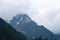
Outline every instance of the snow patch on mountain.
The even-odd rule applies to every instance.
[[[31,20],[31,19],[28,15],[24,14],[16,14],[18,15],[14,17],[16,17],[16,20],[20,20],[16,23],[19,24],[19,22],[23,24],[24,23],[30,22]]]

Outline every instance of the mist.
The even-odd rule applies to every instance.
[[[59,29],[60,31],[59,27],[60,29],[60,0],[0,0],[0,17],[4,19],[5,20],[11,20],[13,17],[14,16],[17,14],[21,13],[25,13],[29,15],[38,25],[43,25],[48,29],[54,33],[60,33]]]

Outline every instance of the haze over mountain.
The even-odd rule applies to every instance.
[[[35,37],[39,38],[40,36],[44,38],[48,37],[49,39],[53,39],[54,35],[52,32],[47,29],[42,25],[39,25],[32,20],[27,14],[17,14],[17,15],[13,17],[13,18],[10,22],[10,23],[17,31],[25,33],[31,36],[31,37]]]
[[[59,29],[60,31],[60,0],[0,0],[0,17],[3,17],[1,18],[8,20],[6,19],[10,20],[13,16],[17,14],[17,13],[24,12],[30,16],[33,18],[31,19],[34,19],[38,24],[42,24],[47,28],[53,32],[56,33],[60,33]]]
[[[36,38],[42,37],[42,38],[48,38],[49,40],[53,40],[55,37],[57,40],[60,40],[60,35],[58,34],[57,35],[53,34],[52,32],[47,29],[43,25],[38,25],[28,15],[25,14],[17,14],[16,16],[14,16],[13,20],[14,19],[13,21],[11,20],[11,23],[13,22],[13,24],[17,24],[15,26],[11,24],[10,26],[7,22],[5,22],[3,19],[0,18],[0,40],[34,40]],[[18,19],[18,20],[17,19]],[[12,26],[11,25],[12,25]],[[12,27],[13,26],[13,27]]]

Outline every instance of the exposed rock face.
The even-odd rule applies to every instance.
[[[13,18],[10,22],[10,23],[17,31],[26,33],[27,34],[33,37],[37,37],[37,38],[41,36],[45,38],[46,37],[51,38],[52,39],[54,35],[52,32],[47,29],[42,25],[37,25],[28,15],[24,14],[17,14],[17,15],[13,17]]]

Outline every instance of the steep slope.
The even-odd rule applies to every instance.
[[[25,36],[24,35],[24,34],[18,32],[10,25],[0,18],[0,40],[27,40]]]
[[[47,29],[42,25],[37,25],[28,15],[24,14],[17,14],[17,15],[13,17],[13,18],[10,22],[10,23],[17,31],[26,33],[27,34],[33,37],[37,37],[37,38],[41,36],[44,38],[48,37],[49,39],[53,39],[54,35],[52,32]]]

